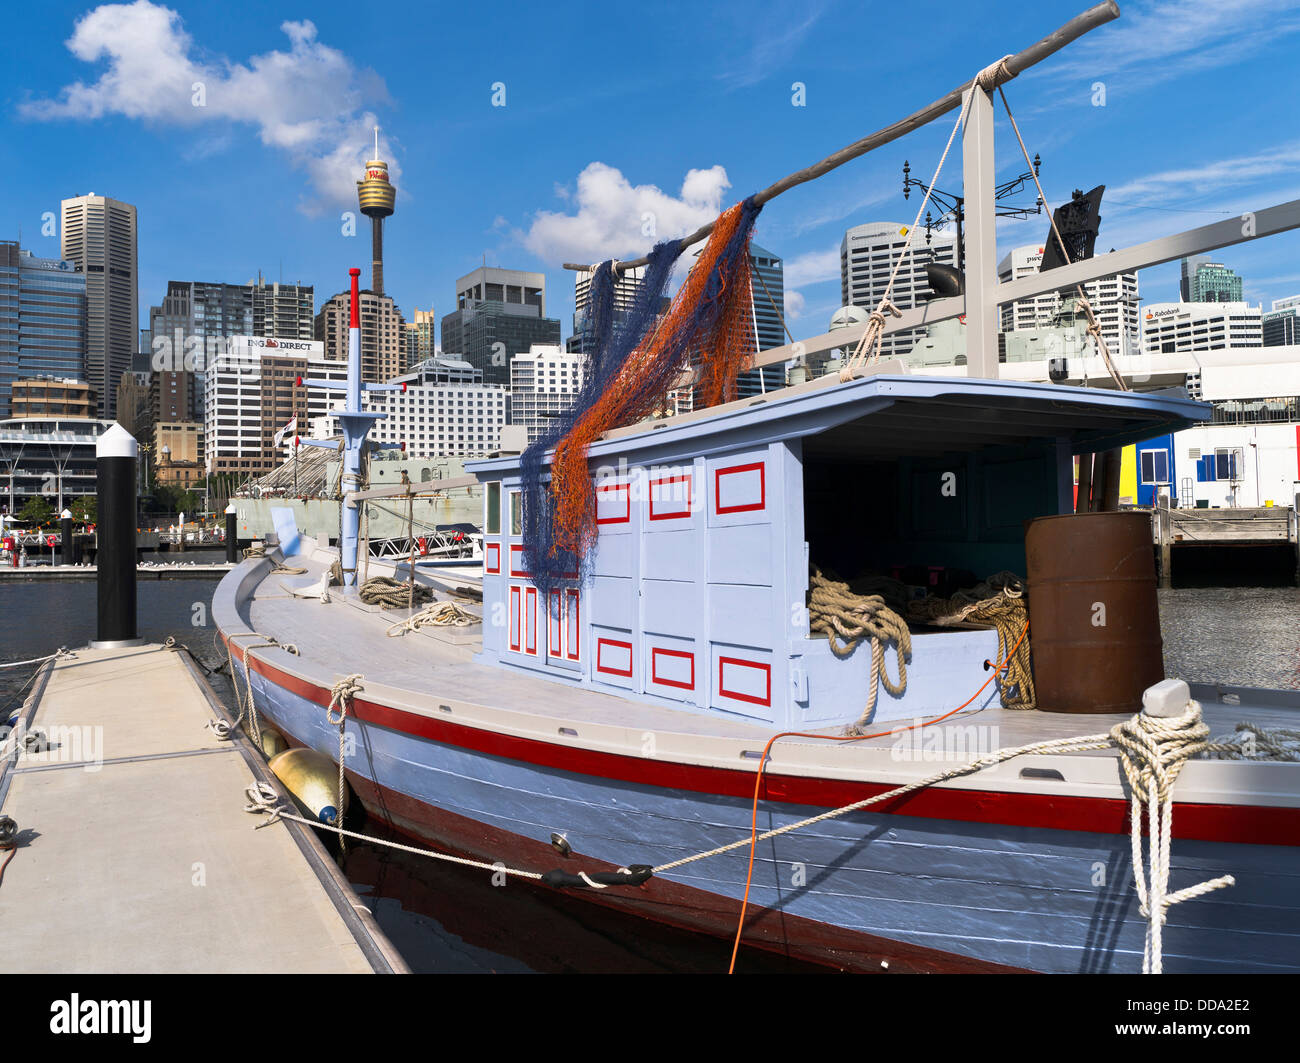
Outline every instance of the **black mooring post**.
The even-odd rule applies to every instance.
[[[98,606],[97,639],[91,643],[91,648],[115,648],[143,643],[137,636],[136,566],[137,562],[136,503],[136,479],[137,441],[123,428],[115,422],[97,440],[97,548]]]
[[[237,532],[236,528],[237,514],[235,504],[230,502],[225,511],[226,560],[230,563],[234,563],[238,560],[237,555]]]
[[[65,508],[61,514],[60,526],[61,554],[61,560],[64,565],[74,565],[73,535],[72,528],[73,524],[71,511]]]

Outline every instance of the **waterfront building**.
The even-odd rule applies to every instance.
[[[385,414],[371,429],[370,438],[379,443],[403,446],[407,458],[452,458],[485,456],[498,450],[501,428],[507,424],[512,398],[503,386],[483,383],[482,372],[461,359],[438,356],[418,364],[411,373],[400,375],[389,382],[406,385],[402,390],[371,392],[363,396],[366,411]],[[338,419],[331,408],[312,421],[312,435],[318,438],[331,438],[340,434]],[[330,406],[336,409],[338,398]]]
[[[189,488],[203,483],[205,468],[203,425],[197,422],[158,422],[152,428],[152,447],[154,478],[157,483],[174,487]]]
[[[297,383],[305,377],[346,382],[347,362],[325,359],[322,342],[239,336],[230,338],[228,352],[217,358],[208,368],[205,380],[204,452],[206,469],[213,475],[233,473],[249,476],[269,472],[277,465],[293,441],[290,437],[278,452],[274,446],[275,433],[296,418],[300,435],[313,417],[324,415],[330,403],[331,393],[323,388],[308,388]]]
[[[45,497],[59,512],[71,497],[96,494],[96,440],[113,422],[90,418],[55,418],[29,417],[0,420],[0,498],[7,513],[16,514],[31,497]]]
[[[24,378],[45,377],[84,380],[86,332],[86,279],[71,260],[38,258],[14,241],[0,241],[0,418],[12,415],[11,390],[15,382]]]
[[[442,352],[457,355],[484,372],[484,383],[508,385],[510,380],[510,362],[515,355],[527,353],[534,344],[555,346],[561,343],[561,322],[545,316],[545,278],[543,273],[485,267],[481,267],[457,280],[456,310],[442,317]]]
[[[582,369],[583,355],[567,352],[554,345],[533,345],[527,353],[513,356],[510,369],[511,424],[526,428],[528,444],[535,442],[554,422],[555,418],[569,409],[583,383]]]
[[[130,369],[138,338],[138,294],[137,213],[134,205],[92,193],[61,201],[61,258],[75,262],[77,271],[85,275],[86,334],[83,375],[96,392],[100,416],[111,420],[115,415],[117,385],[122,373]]]
[[[1262,346],[1262,314],[1260,309],[1243,302],[1181,302],[1148,304],[1142,311],[1142,351],[1148,354],[1258,347]]]
[[[876,222],[853,227],[846,231],[841,244],[841,271],[842,305],[860,307],[869,313],[875,310],[884,294],[897,256],[905,245],[908,230],[906,225],[894,222]],[[954,267],[956,254],[955,234],[931,233],[929,243],[916,233],[909,259],[900,268],[890,300],[901,310],[922,305],[931,294],[924,267],[931,262]],[[918,327],[882,336],[880,358],[885,359],[906,355],[925,333]]]
[[[407,363],[407,341],[406,324],[393,299],[366,289],[359,292],[361,374],[363,382],[378,383],[387,382],[405,371]],[[323,344],[324,357],[329,360],[347,361],[350,318],[350,292],[340,292],[324,303],[315,320],[315,339]]]
[[[1083,287],[1098,322],[1109,353],[1116,356],[1130,356],[1140,351],[1139,285],[1136,272],[1114,274],[1085,283]],[[1000,326],[1003,333],[1044,328],[1052,324],[1062,306],[1059,292],[1050,292],[1004,305],[1000,309]],[[1044,249],[1042,245],[1025,245],[1011,250],[998,265],[999,282],[1006,282],[1037,274],[1041,265]]]

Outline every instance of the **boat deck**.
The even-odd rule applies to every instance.
[[[244,580],[247,595],[232,603],[246,630],[273,634],[281,644],[295,644],[300,656],[247,639],[236,641],[276,668],[328,690],[342,676],[340,647],[363,677],[364,698],[434,718],[560,744],[638,756],[650,734],[655,738],[655,756],[752,772],[773,729],[770,725],[724,714],[704,714],[637,701],[476,661],[480,628],[426,629],[389,638],[387,631],[409,613],[365,605],[354,595],[332,587],[330,603],[295,597],[288,590],[315,584],[333,559],[332,551],[292,558],[309,573],[299,576],[249,571]],[[1009,710],[994,706],[953,716],[942,726],[965,734],[966,747],[952,751],[939,738],[932,749],[915,733],[899,738],[900,722],[880,725],[891,734],[847,744],[794,737],[782,739],[772,750],[768,771],[825,777],[904,782],[941,769],[935,760],[963,760],[1001,748],[1105,732],[1128,715],[1083,715]],[[1041,790],[1047,785],[1062,793],[1122,795],[1119,767],[1113,749],[1072,754],[1027,756],[980,773],[981,785],[1010,790]],[[1213,735],[1230,734],[1240,720],[1270,727],[1300,727],[1300,698],[1282,692],[1197,689]],[[1246,766],[1238,762],[1206,761],[1190,764],[1181,787],[1184,798],[1238,802],[1258,795],[1258,788],[1222,773]],[[1259,784],[1286,803],[1300,803],[1293,787]],[[843,724],[810,731],[829,736],[843,734]],[[441,582],[420,570],[416,579],[435,589]],[[460,607],[479,612],[477,603],[458,597]],[[1284,764],[1256,764],[1251,768],[1287,770]],[[371,576],[393,571],[370,563]],[[1034,767],[1056,773],[1056,778],[1034,775]],[[1066,759],[1074,766],[1066,772],[1059,768]],[[973,680],[972,694],[985,675]]]

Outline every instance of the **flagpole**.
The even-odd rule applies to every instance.
[[[294,495],[296,499],[299,495],[298,486],[298,476],[299,436],[295,433],[294,450]]]

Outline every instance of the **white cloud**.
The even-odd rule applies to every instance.
[[[365,104],[387,99],[382,83],[372,71],[358,69],[344,53],[318,42],[314,23],[287,21],[280,25],[291,46],[251,57],[245,62],[203,58],[175,10],[143,0],[132,3],[100,5],[78,20],[67,46],[74,56],[87,63],[105,62],[108,68],[91,85],[79,80],[64,87],[55,98],[33,100],[20,105],[20,113],[34,120],[95,119],[113,115],[162,124],[196,127],[206,122],[225,121],[254,126],[262,143],[284,152],[294,165],[305,170],[319,200],[330,204],[355,202],[355,180],[369,154],[370,132],[376,120]],[[386,141],[380,139],[395,184],[401,177]]]
[[[806,303],[804,295],[797,291],[785,290],[783,294],[784,310],[784,316],[790,320],[795,320],[801,317],[805,309]]]
[[[692,169],[685,175],[679,196],[672,196],[654,185],[633,185],[618,169],[600,162],[591,162],[578,176],[575,191],[565,198],[577,209],[573,215],[539,210],[527,231],[516,234],[525,247],[548,262],[576,261],[592,262],[614,257],[631,258],[646,253],[657,241],[685,235],[717,217],[721,210],[723,193],[730,185],[725,169],[719,165],[703,170]]]
[[[1272,178],[1300,171],[1300,141],[1254,154],[1219,160],[1202,166],[1164,171],[1144,176],[1107,190],[1105,199],[1123,203],[1130,200],[1153,201],[1171,206],[1175,203],[1174,193],[1181,197],[1222,192],[1227,189],[1251,184],[1265,178]]]

